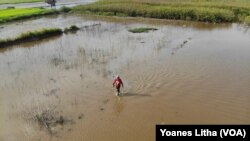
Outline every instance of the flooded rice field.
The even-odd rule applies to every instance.
[[[94,141],[98,140],[107,141],[113,140],[126,141],[136,141],[140,140],[151,141],[155,139],[155,124],[243,124],[250,123],[250,31],[246,26],[235,24],[210,24],[190,22],[125,18],[112,18],[65,16],[61,15],[41,18],[5,25],[0,25],[0,38],[12,37],[27,31],[50,27],[68,27],[73,24],[82,28],[75,34],[66,34],[48,39],[19,45],[0,50],[0,72],[1,76],[0,87],[0,140],[9,141],[37,141],[41,140],[62,141],[78,141],[83,140]],[[120,97],[116,97],[112,85],[113,77],[117,74],[121,75],[125,86]],[[138,27],[151,27],[159,29],[145,33],[131,33],[127,30]]]

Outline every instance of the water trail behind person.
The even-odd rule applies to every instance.
[[[117,95],[118,97],[121,93],[120,92],[120,88],[121,86],[124,87],[123,83],[120,77],[118,76],[120,75],[116,75],[116,76],[113,82],[113,88],[115,86],[117,91]]]

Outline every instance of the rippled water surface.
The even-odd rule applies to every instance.
[[[0,38],[6,38],[16,36],[22,32],[43,28],[54,27],[64,28],[74,24],[82,28],[76,34],[66,34],[41,41],[31,42],[0,50],[0,72],[1,76],[0,87],[0,106],[1,114],[0,140],[11,141],[22,141],[44,140],[61,141],[100,140],[104,141],[117,140],[123,141],[154,140],[155,124],[225,124],[229,123],[233,124],[250,123],[250,30],[246,26],[235,24],[225,24],[221,25],[198,23],[143,19],[64,16],[53,16],[4,25],[0,25]],[[56,116],[63,116],[66,120],[65,124],[51,127],[53,134],[49,133],[46,128],[39,126],[34,117],[47,110],[53,111]],[[112,86],[112,80],[115,74],[119,74],[122,78],[125,86],[120,97],[115,97],[115,91]],[[137,27],[153,27],[159,30],[146,33],[131,33],[127,30]]]

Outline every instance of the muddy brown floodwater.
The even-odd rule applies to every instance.
[[[37,42],[27,43],[0,50],[0,72],[1,76],[0,87],[0,140],[9,141],[36,141],[40,140],[61,141],[80,141],[84,140],[93,141],[101,140],[106,141],[151,141],[155,139],[155,124],[250,124],[250,30],[243,25],[235,24],[210,24],[190,22],[181,22],[161,20],[123,18],[109,18],[66,16],[61,15],[19,22],[0,26],[0,38],[11,37],[25,31],[47,27],[59,27],[63,28],[75,24],[83,29],[74,34],[68,34]],[[112,80],[115,74],[119,74],[124,81],[125,87],[120,98],[115,96],[115,91],[112,87]],[[42,113],[50,113],[52,117],[42,117],[48,121],[52,121],[56,118],[63,117],[63,122],[48,123],[48,127],[39,124],[37,116],[46,115]],[[127,32],[134,27],[153,27],[159,30],[139,34]]]

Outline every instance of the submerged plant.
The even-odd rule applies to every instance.
[[[65,28],[64,31],[64,33],[75,32],[80,29],[80,28],[75,25],[71,25],[69,28]]]
[[[153,28],[149,28],[142,27],[138,28],[130,29],[127,31],[134,33],[145,33],[146,32],[158,30],[159,29]]]

